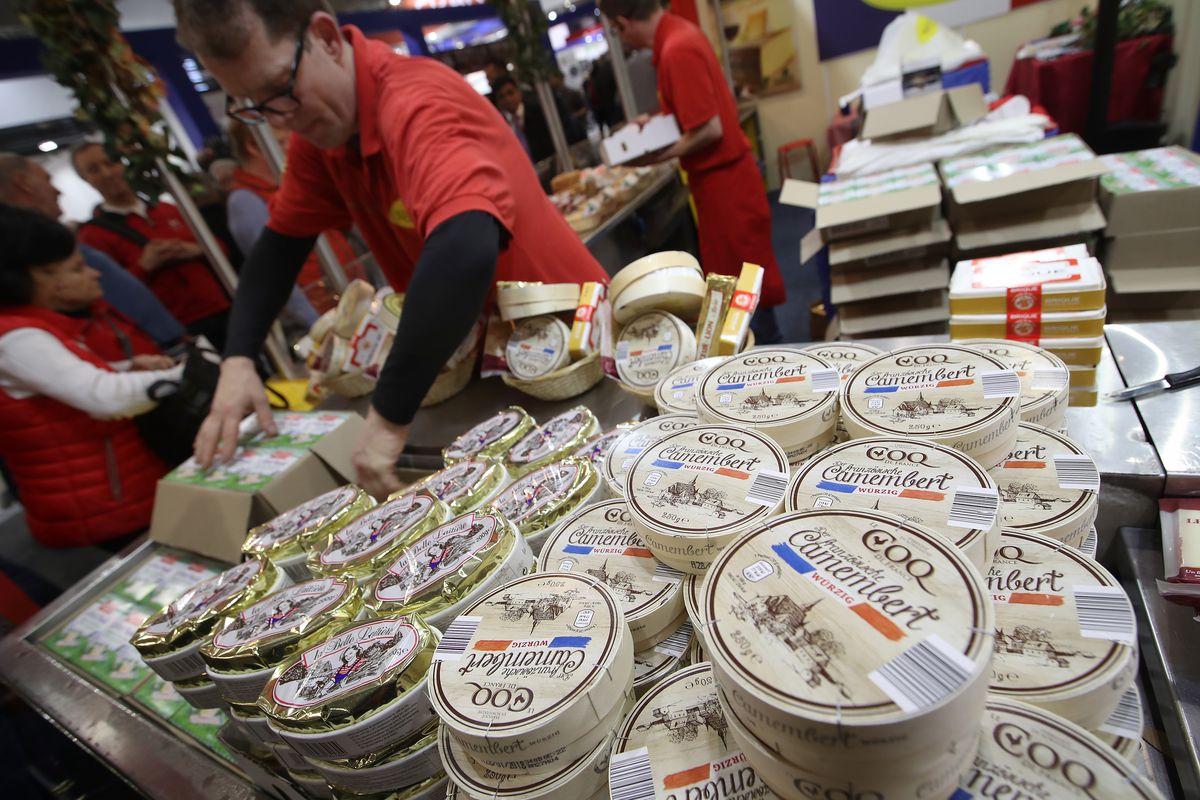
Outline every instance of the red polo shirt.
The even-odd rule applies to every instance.
[[[525,151],[493,105],[450,68],[431,58],[397,56],[385,43],[367,40],[355,26],[342,28],[354,51],[358,118],[357,141],[323,151],[299,136],[291,136],[287,150],[287,168],[280,190],[271,201],[269,227],[284,236],[312,236],[329,229],[358,225],[379,265],[395,289],[406,291],[425,239],[443,222],[466,211],[483,211],[495,217],[510,233],[510,242],[497,261],[496,279],[554,282],[607,281],[607,275],[545,195]]]
[[[681,158],[681,165],[690,174],[731,163],[750,150],[749,142],[741,128],[737,106],[728,83],[708,40],[698,26],[670,12],[664,14],[656,30],[653,43],[652,59],[657,71],[658,89],[663,110],[675,116],[681,130],[685,132],[697,128],[716,115],[722,122],[723,136],[716,144],[700,152]]]

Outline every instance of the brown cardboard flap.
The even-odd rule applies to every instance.
[[[831,300],[839,305],[856,301],[911,293],[919,291],[948,288],[950,275],[947,262],[944,258],[930,261],[905,262],[886,266],[851,270],[840,270],[831,274]]]
[[[869,110],[860,133],[860,139],[876,139],[923,134],[928,135],[951,124],[949,107],[942,92],[932,92],[874,108]]]
[[[259,520],[252,520],[252,524],[257,524],[339,486],[344,483],[322,461],[311,454],[307,454],[288,470],[263,488],[258,494],[266,503],[271,514],[266,518]]]
[[[846,304],[838,307],[841,333],[856,336],[869,332],[944,321],[949,319],[948,292],[944,288]]]
[[[829,244],[829,260],[831,267],[855,264],[863,261],[865,266],[881,265],[944,252],[952,236],[951,228],[945,219],[938,217],[931,225],[887,231]]]
[[[1200,257],[1196,265],[1164,267],[1137,267],[1125,269],[1109,269],[1109,277],[1113,291],[1119,294],[1141,294],[1157,292],[1200,292]]]
[[[351,460],[355,448],[365,428],[365,419],[357,414],[351,414],[338,428],[321,438],[311,447],[311,451],[319,458],[337,475],[346,483],[353,482],[356,476]]]
[[[1016,247],[1015,243],[1064,238],[1078,234],[1079,242],[1090,232],[1104,229],[1105,222],[1102,212],[1095,200],[1085,203],[1041,209],[1023,216],[1006,217],[990,223],[981,223],[968,220],[959,224],[955,232],[956,248],[961,251],[970,251],[1013,243],[1010,252],[1026,248]]]
[[[938,185],[919,186],[863,199],[821,206],[817,210],[817,225],[821,230],[907,212],[939,206],[941,201],[941,191]]]
[[[157,487],[150,529],[150,538],[155,541],[184,549],[229,563],[237,563],[241,557],[241,547],[252,520],[255,516],[255,495],[225,490],[202,488],[161,479]]]
[[[1107,241],[1102,262],[1106,267],[1119,269],[1181,267],[1191,268],[1200,273],[1200,228],[1187,229],[1121,237]],[[1196,217],[1193,221],[1200,221],[1200,214],[1194,210]]]
[[[980,85],[975,83],[953,88],[946,92],[946,97],[957,123],[960,127],[972,124],[984,118],[988,112],[988,107]]]
[[[1084,161],[1021,173],[995,180],[966,182],[951,188],[951,193],[956,203],[968,204],[1077,181],[1093,179],[1109,171],[1103,161],[1097,158],[1092,158]]]
[[[782,186],[779,199],[781,203],[811,209],[816,209],[819,201],[819,184],[795,179],[787,179]]]
[[[1087,203],[1095,199],[1097,179],[1085,179],[1041,188],[979,202],[964,204],[957,202],[951,193],[946,204],[946,215],[956,231],[966,219],[978,224],[991,224],[1002,217],[1026,217],[1043,209]]]

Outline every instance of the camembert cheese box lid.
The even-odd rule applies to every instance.
[[[789,512],[839,508],[875,509],[898,516],[940,534],[958,546],[981,572],[987,569],[999,537],[998,512],[999,498],[996,484],[982,466],[959,451],[916,439],[871,438],[854,440],[823,451],[795,470],[785,503]]]
[[[705,578],[702,615],[711,621],[704,642],[716,675],[740,720],[765,744],[796,765],[822,755],[835,758],[883,756],[896,759],[942,747],[969,731],[980,710],[990,674],[994,612],[981,575],[958,549],[934,532],[879,511],[833,509],[781,515],[738,539],[723,551]]]
[[[1027,796],[1035,800],[1162,800],[1162,796],[1139,771],[1105,744],[1078,726],[1052,714],[1022,703],[994,698],[988,701],[982,727],[983,733],[974,763],[963,775],[959,790],[964,798]]]
[[[1082,448],[1070,439],[1046,428],[1026,423],[1019,425],[1017,440],[1000,465],[989,471],[999,488],[1001,527],[1041,534],[1078,548],[1083,544],[1097,513],[1100,478],[1096,464]]]
[[[409,487],[409,491],[424,493],[435,497],[448,505],[453,513],[462,513],[475,509],[489,501],[510,480],[503,464],[489,460],[468,459],[460,461],[437,472]]]
[[[518,378],[529,380],[540,378],[565,366],[570,360],[568,348],[570,329],[563,321],[552,315],[543,315],[522,320],[517,324],[506,345],[506,359],[509,370]]]
[[[502,458],[509,448],[535,427],[535,422],[525,410],[513,405],[479,423],[457,437],[443,453],[445,461],[448,465],[473,457]]]
[[[662,632],[683,611],[682,574],[658,562],[635,529],[625,501],[618,499],[595,504],[575,513],[561,523],[542,546],[538,562],[538,572],[581,572],[599,580],[607,586],[620,603],[634,639],[635,650],[640,649],[643,643]]]
[[[599,431],[599,422],[587,407],[578,406],[555,416],[543,424],[530,430],[509,449],[506,455],[506,466],[512,477],[518,477],[559,459],[578,449]]]
[[[533,282],[517,282],[498,282],[497,287],[497,302],[504,305],[521,305],[542,302],[564,301],[573,302],[579,298],[581,288],[579,283],[560,283],[548,284]]]
[[[635,796],[642,800],[675,800],[684,796],[711,797],[727,800],[773,800],[775,795],[764,789],[731,733],[719,701],[716,681],[709,664],[701,664],[686,668],[657,684],[644,695],[618,731],[617,742],[609,763],[609,787],[614,796],[624,796],[621,791],[639,783],[644,788]]]
[[[704,575],[689,574],[684,578],[683,587],[684,605],[686,613],[696,635],[703,643],[708,624],[703,616],[703,585]]]
[[[677,413],[686,414],[696,414],[696,391],[700,378],[711,369],[724,361],[726,357],[713,357],[703,359],[686,364],[673,371],[661,380],[655,389],[655,403],[660,413],[665,414]]]
[[[668,414],[649,419],[630,428],[608,452],[602,466],[602,474],[613,496],[622,497],[624,492],[624,477],[640,453],[647,447],[672,433],[694,427],[699,424],[699,420],[692,414]]]
[[[832,342],[819,342],[800,347],[800,351],[814,355],[841,371],[843,382],[862,364],[884,353],[881,349],[861,342],[849,341],[834,341]]]
[[[1054,354],[1034,344],[1004,339],[969,339],[960,343],[980,350],[996,358],[1018,374],[1021,380],[1021,394],[1020,417],[1023,422],[1029,422],[1056,429],[1064,420],[1069,397],[1070,372],[1066,364]]]
[[[720,549],[742,533],[762,523],[780,510],[789,474],[788,460],[780,446],[761,433],[722,425],[703,425],[669,435],[641,452],[626,475],[625,494],[635,525],[658,558],[681,570],[698,573],[704,571]]]
[[[1133,607],[1118,581],[1098,563],[1060,542],[1036,534],[1005,530],[986,578],[995,606],[996,619],[995,654],[989,692],[994,696],[1026,702],[1052,712],[1091,730],[1100,727],[1116,707],[1123,693],[1137,675],[1137,633]]]
[[[599,580],[581,573],[549,573],[526,576],[504,585],[482,598],[451,624],[441,641],[429,677],[431,703],[454,740],[472,752],[528,758],[547,753],[595,728],[632,688],[634,643],[619,602]]]
[[[634,318],[622,329],[618,337],[615,357],[618,376],[622,382],[636,390],[651,394],[661,380],[684,364],[691,362],[695,355],[695,336],[691,328],[676,316],[662,311],[649,311]]]
[[[406,493],[391,498],[349,522],[330,536],[323,548],[315,550],[309,556],[309,570],[315,575],[369,573],[391,559],[393,553],[409,536],[418,535],[446,521],[451,515],[449,507],[440,500],[423,493]]]
[[[1020,379],[998,359],[966,346],[944,344],[901,348],[864,363],[842,386],[841,405],[843,422],[853,437],[880,436],[905,436],[926,439],[975,455],[999,448],[1015,439],[1020,397]]]
[[[498,514],[513,523],[527,537],[550,527],[582,505],[592,495],[599,483],[599,474],[590,462],[569,457],[527,474],[501,491],[488,507],[488,512]]]
[[[249,556],[261,555],[270,558],[283,558],[300,554],[311,544],[375,505],[375,500],[357,486],[346,485],[325,493],[277,516],[268,522],[251,529],[243,545],[242,552]]]
[[[647,255],[632,262],[618,272],[610,281],[609,295],[615,300],[633,283],[660,270],[680,268],[685,268],[693,271],[702,277],[701,265],[691,254],[681,251],[664,251]]]

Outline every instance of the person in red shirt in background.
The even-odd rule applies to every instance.
[[[233,456],[239,420],[253,408],[268,434],[276,429],[253,360],[321,231],[356,225],[392,286],[407,295],[395,341],[377,382],[365,428],[353,458],[359,484],[379,498],[401,487],[394,467],[407,442],[408,426],[438,372],[478,320],[497,280],[564,282],[607,281],[607,275],[542,190],[533,166],[513,133],[492,104],[449,67],[431,58],[399,56],[386,43],[369,40],[354,26],[340,27],[327,0],[174,0],[178,39],[206,66],[229,96],[228,114],[251,124],[267,123],[290,130],[286,172],[271,205],[268,225],[244,264],[231,319],[229,340],[212,409],[196,440],[196,455],[202,466]]]
[[[219,349],[224,344],[230,304],[229,298],[202,254],[201,248],[175,205],[162,201],[150,207],[134,193],[125,176],[123,166],[111,160],[100,143],[84,143],[71,154],[76,173],[101,194],[103,200],[92,219],[81,226],[78,232],[79,241],[107,254],[147,285],[181,324],[193,335],[203,335]]]
[[[625,44],[634,49],[652,48],[662,112],[674,115],[683,134],[679,141],[639,163],[657,163],[679,157],[695,202],[701,263],[706,271],[737,276],[744,261],[760,265],[765,271],[759,309],[751,324],[759,344],[777,343],[781,338],[771,308],[784,302],[786,297],[784,281],[772,248],[769,207],[762,179],[748,141],[741,128],[736,101],[707,38],[696,25],[664,10],[659,0],[600,0],[599,6]]]

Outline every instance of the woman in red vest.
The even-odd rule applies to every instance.
[[[102,300],[98,273],[83,262],[70,231],[36,213],[0,206],[0,348],[0,456],[13,476],[32,536],[46,547],[63,547],[96,544],[137,532],[149,525],[156,483],[168,467],[144,445],[130,417],[154,407],[146,391],[156,380],[178,380],[182,368],[158,352],[152,341]]]

